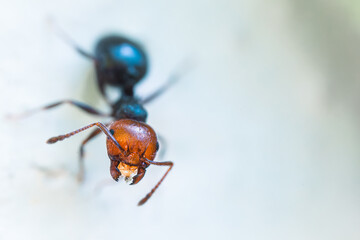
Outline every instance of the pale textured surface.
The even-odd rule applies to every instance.
[[[121,32],[138,40],[145,45],[151,61],[151,69],[146,79],[139,88],[139,94],[145,95],[160,86],[181,61],[189,57],[196,60],[196,68],[159,99],[147,106],[149,113],[149,124],[166,139],[169,147],[164,160],[175,161],[173,170],[150,201],[142,207],[136,207],[137,203],[155,184],[167,168],[151,166],[143,180],[136,186],[112,182],[106,153],[104,135],[86,147],[86,180],[82,187],[77,185],[74,175],[77,169],[78,147],[85,134],[51,146],[45,144],[46,138],[70,131],[100,119],[88,116],[70,107],[63,107],[16,122],[1,120],[0,131],[1,156],[0,167],[0,239],[208,239],[360,239],[360,201],[359,62],[359,18],[349,0],[344,5],[333,1],[255,1],[251,0],[217,1],[119,1],[109,0],[77,1],[39,1],[2,0],[0,11],[0,114],[19,112],[64,98],[74,98],[105,109],[92,78],[93,72],[91,64],[58,39],[46,24],[47,16],[53,16],[84,49],[91,49],[97,37],[108,32]],[[37,166],[54,170],[53,176],[39,170]]]

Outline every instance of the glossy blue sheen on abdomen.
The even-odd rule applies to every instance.
[[[144,64],[144,59],[141,53],[133,46],[127,43],[124,43],[117,46],[113,46],[110,50],[110,52],[114,59],[118,60],[116,61],[121,61],[128,64],[129,65],[140,65]]]

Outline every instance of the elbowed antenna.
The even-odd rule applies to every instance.
[[[125,151],[120,145],[110,132],[105,125],[99,122],[98,122],[86,126],[82,128],[76,130],[66,134],[57,136],[52,138],[48,139],[46,143],[51,144],[61,141],[72,136],[81,132],[94,126],[96,126],[106,135],[110,138],[113,142],[121,151]]]
[[[153,194],[165,178],[174,165],[173,162],[169,161],[165,162],[157,162],[149,160],[145,158],[144,161],[145,162],[149,164],[151,164],[161,166],[169,166],[168,170],[166,172],[163,176],[155,186],[144,198],[139,201],[138,206],[140,206],[147,202],[147,201]]]

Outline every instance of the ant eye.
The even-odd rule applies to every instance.
[[[160,150],[159,149],[159,142],[157,142],[156,145],[156,151]]]
[[[113,136],[115,131],[112,129],[110,129],[110,132]]]

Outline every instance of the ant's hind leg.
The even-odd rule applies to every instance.
[[[49,21],[49,23],[52,28],[56,33],[62,40],[73,48],[81,55],[86,58],[93,60],[96,64],[96,60],[97,61],[94,55],[89,53],[81,48],[60,26],[56,24],[54,20],[50,18]]]
[[[81,109],[82,110],[90,114],[94,115],[106,117],[110,115],[108,114],[103,113],[84,103],[78,101],[72,100],[62,100],[42,107],[37,109],[35,109],[25,112],[21,114],[15,115],[9,115],[8,118],[15,119],[23,118],[31,115],[37,112],[54,108],[60,105],[65,104],[69,104]]]
[[[145,98],[141,100],[141,104],[145,104],[150,102],[162,94],[168,89],[175,83],[176,83],[179,78],[179,75],[177,74],[173,74],[169,79],[169,80],[158,89],[154,92]]]
[[[179,77],[181,77],[188,72],[193,68],[193,64],[192,61],[185,61],[177,71],[170,75],[170,76],[166,82],[158,89],[148,96],[143,99],[140,100],[141,104],[145,104],[150,102],[156,98],[161,95],[167,90],[181,78]]]
[[[86,143],[98,135],[102,131],[99,129],[95,129],[86,139],[85,138],[81,144],[79,152],[79,168],[77,176],[78,181],[81,182],[84,180],[84,147]]]

